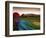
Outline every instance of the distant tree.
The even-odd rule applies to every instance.
[[[20,15],[23,16],[24,16],[24,14]]]
[[[19,17],[20,15],[19,16],[18,12],[14,12],[13,15],[13,17]]]

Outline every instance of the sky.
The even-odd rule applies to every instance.
[[[13,10],[13,12],[17,12],[21,15],[20,16],[23,14],[33,14],[40,15],[40,8],[21,8],[17,7],[19,8],[14,7]]]

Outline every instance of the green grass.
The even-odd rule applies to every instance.
[[[29,24],[28,25],[36,30],[39,29],[40,29],[40,16],[32,16],[30,17],[21,17],[20,20],[24,20],[29,22]],[[31,24],[32,22],[32,26]]]

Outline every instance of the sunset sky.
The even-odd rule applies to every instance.
[[[23,14],[33,14],[40,15],[40,9],[38,8],[21,8],[17,7],[16,9],[14,6],[13,11],[13,12],[17,12],[21,15],[20,16]]]

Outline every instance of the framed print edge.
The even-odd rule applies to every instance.
[[[8,24],[9,17],[8,14],[9,10],[8,12],[9,6],[9,4],[6,0],[5,5],[5,36],[9,36],[9,24],[8,26],[9,22]]]
[[[23,2],[11,1],[5,1],[5,36],[8,37],[19,36],[23,36],[34,35],[44,35],[45,33],[45,4],[43,3],[39,3],[27,2]],[[16,35],[9,35],[9,3],[22,3],[26,4],[24,3],[29,4],[34,4],[43,5],[43,26],[44,24],[43,29],[43,33],[39,33],[33,34],[28,34]]]

